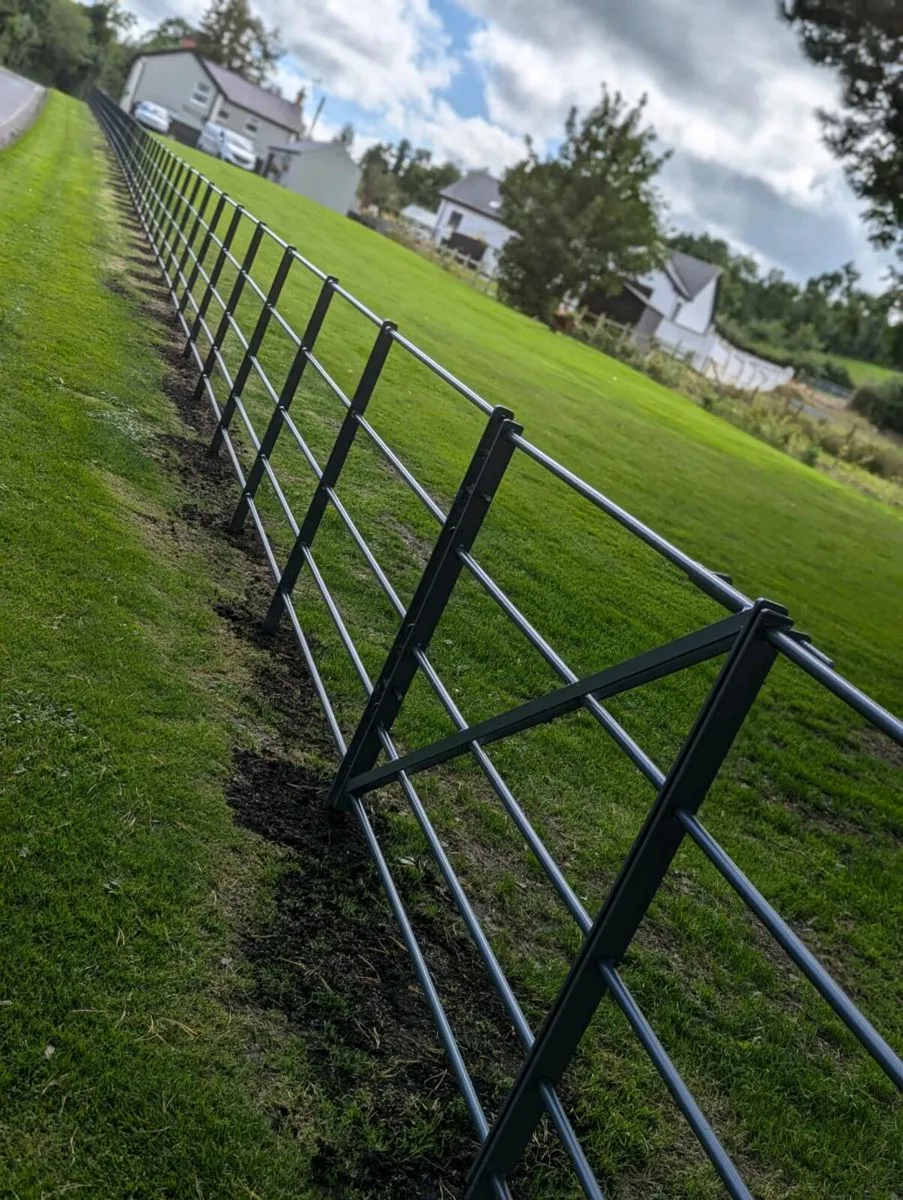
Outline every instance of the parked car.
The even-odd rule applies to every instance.
[[[145,100],[140,102],[135,106],[133,115],[140,124],[157,132],[165,134],[169,134],[171,123],[171,117],[169,113],[163,106]]]
[[[254,170],[257,159],[256,148],[251,140],[243,135],[228,129],[214,122],[206,122],[197,143],[198,148],[244,169]]]

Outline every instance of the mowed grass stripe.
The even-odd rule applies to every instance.
[[[179,550],[164,533],[183,498],[161,469],[156,435],[178,429],[164,394],[155,325],[104,284],[120,267],[125,247],[106,191],[100,140],[85,106],[53,93],[37,125],[0,159],[0,551],[0,1195],[26,1198],[54,1195],[212,1197],[316,1195],[306,1186],[309,1151],[300,1139],[276,1135],[263,1100],[271,1043],[263,1025],[251,1032],[235,1007],[234,934],[223,895],[250,895],[269,866],[251,840],[234,829],[223,795],[243,678],[239,657],[217,631],[209,563],[190,545]],[[256,1062],[245,1050],[250,1036],[258,1046]]]

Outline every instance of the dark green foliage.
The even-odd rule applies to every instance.
[[[827,144],[844,163],[853,189],[867,204],[866,210],[877,245],[903,251],[903,74],[899,68],[903,57],[903,21],[899,3],[892,0],[780,0],[781,15],[797,29],[804,52],[815,63],[837,69],[843,86],[841,115],[822,114]]]
[[[0,12],[0,64],[42,83],[79,96],[84,96],[96,85],[117,93],[125,79],[128,51],[122,39],[135,20],[132,15],[121,10],[117,0],[85,6],[69,0],[7,0]]]
[[[252,13],[248,0],[212,0],[202,19],[197,36],[198,49],[205,57],[255,83],[264,83],[282,52],[277,30],[268,30],[261,19]]]
[[[842,387],[849,389],[853,389],[853,381],[849,371],[844,364],[827,357],[823,362],[821,368],[821,378]]]
[[[441,191],[462,176],[460,170],[451,162],[434,164],[430,150],[414,148],[407,139],[403,139],[396,145],[378,143],[369,148],[361,158],[362,176],[358,193],[361,204],[365,207],[376,206],[380,211],[396,213],[408,205],[415,204],[433,211],[439,207]]]
[[[887,430],[903,435],[903,379],[893,378],[874,383],[867,383],[857,389],[851,401],[851,406],[862,415],[866,417],[880,430]]]
[[[565,296],[579,297],[596,289],[617,290],[621,276],[640,275],[662,259],[664,250],[659,221],[660,201],[652,183],[667,156],[657,153],[655,130],[643,124],[645,99],[630,109],[618,93],[611,93],[603,86],[601,100],[581,121],[572,108],[565,125],[565,137],[555,157],[541,161],[528,138],[526,159],[506,173],[501,187],[502,203],[501,220],[518,235],[507,242],[500,259],[500,294],[504,300],[529,315],[548,321]]]
[[[197,29],[180,16],[166,19],[148,32],[140,42],[140,49],[150,51],[161,50],[178,47],[185,39],[197,39]]]

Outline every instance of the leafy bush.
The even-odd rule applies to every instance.
[[[870,421],[881,431],[890,430],[903,436],[903,376],[876,382],[865,383],[856,390],[851,401],[851,407]]]
[[[839,386],[851,390],[854,386],[852,378],[848,370],[844,364],[831,358],[825,358],[822,362],[819,377]]]

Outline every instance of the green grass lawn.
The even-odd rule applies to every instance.
[[[849,372],[855,387],[870,381],[879,381],[899,375],[900,373],[876,364],[864,362],[856,359],[837,356],[835,360],[843,364]]]
[[[420,1196],[420,1190],[364,1186],[373,1158],[444,1163],[446,1115],[428,1088],[402,1096],[403,1064],[353,1051],[316,1054],[281,1010],[299,969],[329,976],[307,999],[338,1045],[374,990],[370,952],[344,993],[334,995],[318,909],[274,916],[287,859],[233,826],[223,797],[233,750],[282,742],[298,768],[331,768],[319,731],[274,731],[265,700],[254,699],[256,658],[212,615],[212,601],[240,593],[247,581],[237,552],[214,539],[163,536],[187,496],[165,468],[159,437],[179,431],[155,345],[165,337],[121,290],[126,255],[86,110],[55,95],[36,129],[0,158],[0,374],[3,586],[0,596],[0,839],[3,954],[0,958],[0,1194],[32,1198],[80,1188],[88,1196]],[[229,192],[492,401],[512,407],[531,439],[744,589],[780,600],[850,676],[891,707],[903,708],[903,521],[899,513],[811,471],[608,358],[525,320],[395,244],[254,177],[191,153]],[[805,983],[769,945],[691,849],[683,851],[624,968],[628,982],[760,1197],[890,1196],[903,1176],[900,1100]],[[816,687],[779,668],[703,812],[709,826],[899,1047],[903,1038],[898,986],[903,958],[900,762]],[[577,671],[593,670],[712,619],[718,612],[658,559],[529,464],[515,460],[477,545],[478,556]],[[480,776],[464,762],[424,779],[423,796],[532,1021],[540,1022],[577,940]],[[648,787],[583,715],[507,742],[492,755],[591,911],[599,906],[651,799]],[[605,1004],[567,1084],[567,1096],[602,1182],[617,1197],[717,1197],[720,1189],[624,1022]],[[552,674],[470,581],[460,584],[436,637],[432,656],[469,720],[552,685]],[[394,350],[372,405],[372,420],[440,500],[449,501],[480,431],[479,414]],[[403,597],[409,597],[436,528],[363,443],[355,448],[339,489]],[[330,517],[319,533],[315,553],[372,676],[378,669],[396,623],[347,537]],[[611,710],[666,767],[712,674],[701,669],[620,699]],[[389,791],[372,799],[392,862],[423,930],[450,923],[414,821]],[[297,604],[348,734],[363,695],[306,577]],[[336,300],[317,350],[336,380],[352,388],[375,330]],[[454,1009],[480,1088],[495,1089],[511,1062],[457,997]],[[295,416],[322,462],[342,413],[325,388],[306,378]],[[286,955],[269,962],[264,1006],[255,967],[236,942],[248,908],[263,912]],[[449,726],[419,682],[399,720],[399,741],[413,746]],[[286,438],[272,460],[298,513],[313,482]],[[316,290],[295,270],[279,308],[301,329]],[[550,1200],[573,1194],[553,1162],[524,1193]],[[343,892],[334,905],[362,934],[382,917]],[[274,334],[260,356],[277,377],[291,348]],[[260,388],[245,393],[256,422],[268,415]],[[331,1185],[317,1192],[323,1159],[338,1163]],[[259,266],[265,281],[277,262],[268,249]],[[251,602],[262,612],[267,595],[258,580]],[[419,1019],[413,990],[404,1019]]]
[[[891,707],[903,703],[903,522],[900,514],[819,475],[605,356],[530,322],[385,239],[270,184],[191,151],[185,154],[244,205],[494,403],[509,405],[534,441],[710,566],[729,572],[743,589],[780,600],[849,675]],[[763,1196],[886,1195],[903,1168],[899,1102],[814,996],[773,953],[695,853],[688,849],[640,936],[628,975],[641,1000]],[[892,985],[902,961],[899,760],[829,698],[781,664],[707,806],[708,821],[752,876],[828,961],[889,1036],[900,1044],[903,1025]],[[478,544],[479,556],[575,670],[586,671],[662,641],[716,615],[714,608],[651,554],[528,463],[516,459]],[[650,800],[648,788],[584,715],[515,739],[492,752],[533,820],[547,837],[592,911],[600,902]],[[460,764],[423,784],[432,814],[493,932],[495,945],[537,1020],[554,993],[575,940],[476,768]],[[616,1015],[606,1009],[586,1051],[575,1096],[595,1160],[618,1194],[710,1195],[719,1190],[673,1119],[663,1091]],[[466,716],[473,721],[554,683],[551,673],[471,581],[463,581],[442,622],[432,653]],[[438,497],[449,500],[480,430],[478,414],[420,367],[394,351],[370,409],[374,423]],[[363,443],[355,449],[339,489],[403,596],[409,596],[435,528]],[[330,519],[318,534],[317,557],[372,677],[379,668],[395,623],[346,534]],[[611,708],[666,766],[711,675],[699,671],[624,698]],[[299,607],[348,733],[363,695],[309,579],[298,585]],[[317,346],[326,368],[350,392],[375,330],[337,300]],[[296,418],[322,462],[341,413],[325,388],[308,379],[295,403]],[[416,688],[399,721],[400,740],[412,746],[449,728],[425,686]],[[298,452],[285,436],[272,460],[297,511],[302,511],[312,483]],[[397,843],[422,872],[427,861],[413,820],[385,794],[373,806],[390,814]],[[315,282],[298,270],[290,278],[279,309],[300,329],[315,297]],[[268,337],[260,356],[278,380],[288,364],[289,347],[278,333]],[[251,385],[245,399],[260,428],[270,411],[263,391]],[[264,250],[258,276],[268,282],[277,260]],[[240,314],[249,327],[258,305],[247,298]],[[279,530],[278,508],[264,498],[268,520]]]
[[[236,571],[225,554],[218,564],[216,594],[203,545],[166,534],[184,497],[162,469],[160,436],[180,429],[160,386],[164,371],[155,324],[107,285],[121,277],[123,244],[108,197],[96,134],[85,107],[54,93],[36,127],[0,156],[0,464],[0,1194],[25,1200],[72,1194],[94,1197],[213,1197],[318,1195],[306,1185],[309,1152],[303,1141],[277,1136],[264,1102],[274,1059],[288,1050],[262,1018],[250,1024],[239,1008],[241,985],[223,965],[235,952],[235,911],[274,865],[257,842],[234,827],[222,797],[239,721],[247,742],[267,729],[260,711],[254,724],[240,700],[251,676],[241,649],[231,644],[210,608]]]

